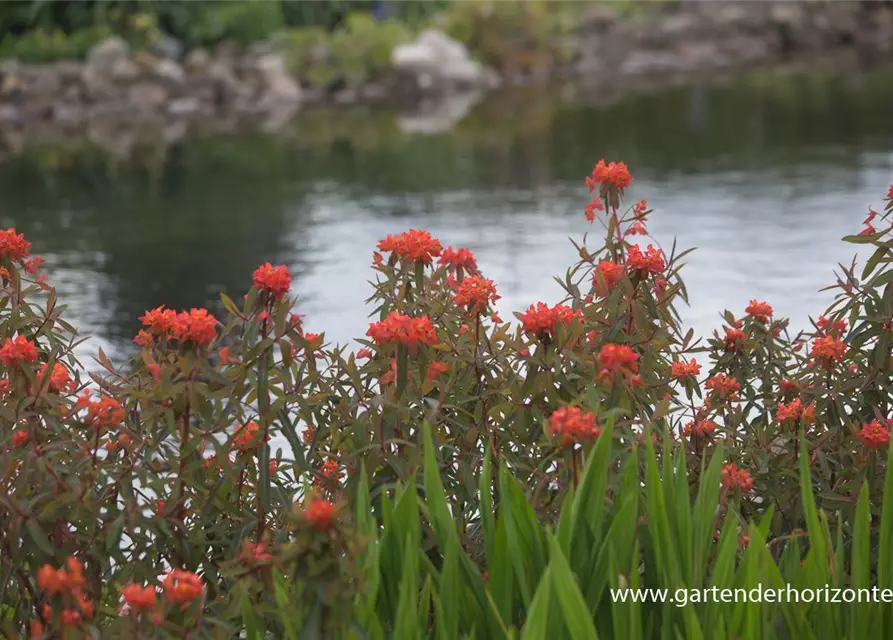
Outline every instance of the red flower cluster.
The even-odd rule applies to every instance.
[[[606,163],[604,159],[598,161],[593,170],[591,177],[586,177],[586,184],[591,194],[597,186],[601,185],[602,197],[609,191],[615,191],[622,195],[623,191],[631,184],[632,178],[624,162],[611,162]]]
[[[315,478],[313,484],[325,492],[330,494],[340,487],[341,477],[342,471],[340,466],[336,460],[332,459],[326,459],[321,466]]]
[[[847,324],[845,320],[832,321],[825,316],[820,316],[816,322],[816,326],[819,331],[824,334],[828,334],[837,337],[842,336],[847,330]]]
[[[366,333],[377,345],[394,344],[401,344],[408,348],[410,352],[414,354],[420,344],[434,345],[438,342],[435,329],[427,315],[415,318],[392,311],[383,321],[375,322],[370,325]]]
[[[22,261],[29,256],[29,251],[31,246],[30,242],[26,241],[23,234],[17,234],[15,228],[8,228],[10,229],[0,230],[0,258],[8,260],[12,262],[18,262]]]
[[[74,406],[74,413],[85,408],[87,413],[84,422],[96,430],[111,429],[118,428],[124,421],[126,413],[123,407],[115,398],[102,394],[97,401],[91,399],[92,394],[91,390],[84,390]]]
[[[626,230],[625,235],[628,236],[641,235],[643,236],[648,234],[647,229],[642,222],[637,222],[633,224]]]
[[[738,489],[743,493],[747,493],[751,491],[753,487],[753,481],[749,472],[739,468],[733,462],[724,466],[722,470],[722,485],[724,490],[729,491]]]
[[[391,252],[410,262],[421,262],[425,264],[430,264],[434,257],[441,256],[442,248],[440,242],[427,231],[412,229],[397,236],[389,235],[378,244],[378,250],[386,252]]]
[[[746,307],[745,312],[759,322],[764,323],[768,323],[773,315],[773,309],[767,302],[759,302],[755,300],[750,300],[750,304]]]
[[[429,364],[426,376],[428,380],[433,380],[449,372],[450,368],[448,364],[435,361]]]
[[[893,200],[893,185],[891,185],[889,189],[888,193],[886,197],[886,200]]]
[[[703,419],[687,424],[682,435],[694,437],[706,437],[712,434],[716,430],[717,425],[714,421],[707,419]]]
[[[531,305],[520,317],[522,324],[522,331],[536,335],[540,340],[549,337],[553,337],[559,324],[568,325],[576,319],[582,319],[582,312],[559,303],[550,308],[547,304],[540,302],[535,305]]]
[[[337,510],[333,504],[323,499],[312,498],[305,507],[303,514],[305,518],[312,527],[322,532],[328,531],[332,526],[337,514]]]
[[[245,453],[255,450],[261,443],[261,430],[258,424],[252,421],[244,425],[237,425],[233,435],[232,444],[240,453]]]
[[[778,404],[775,421],[781,423],[788,421],[800,421],[801,419],[807,424],[811,424],[815,418],[815,404],[805,406],[798,397],[787,404],[780,402]]]
[[[595,426],[595,415],[591,412],[583,412],[579,407],[569,406],[560,408],[553,412],[550,418],[550,429],[553,436],[558,437],[563,447],[568,447],[581,440],[594,439],[601,435],[601,430]]]
[[[178,313],[170,309],[165,309],[163,305],[146,313],[139,319],[148,330],[141,330],[134,340],[137,344],[144,345],[152,344],[156,338],[166,340],[189,341],[198,346],[210,344],[216,337],[216,320],[205,308],[196,308]]]
[[[741,388],[735,377],[730,377],[723,373],[718,373],[705,381],[705,386],[710,393],[710,399],[713,401],[732,401],[737,400],[737,395]]]
[[[590,223],[594,222],[597,212],[603,212],[605,208],[604,205],[598,197],[594,197],[590,202],[585,208],[585,214],[586,218]]]
[[[467,308],[468,311],[477,314],[483,313],[491,303],[495,303],[500,297],[496,292],[496,287],[492,280],[483,278],[479,276],[472,276],[462,280],[458,287],[454,297],[454,301],[458,306]]]
[[[846,343],[830,335],[815,338],[812,344],[812,353],[813,357],[824,362],[828,367],[832,366],[834,362],[840,361],[846,353]]]
[[[723,340],[725,349],[728,351],[739,351],[743,346],[745,339],[745,334],[741,329],[735,328],[726,328],[725,336]]]
[[[75,382],[70,376],[67,368],[62,363],[56,363],[49,378],[48,390],[53,393],[73,392],[75,388]],[[44,363],[38,373],[37,380],[42,381],[47,371],[48,364]]]
[[[638,366],[637,361],[639,357],[628,345],[609,344],[604,345],[601,349],[599,355],[599,361],[602,368],[602,373],[609,373],[613,375],[618,373],[627,374],[635,374],[638,370]]]
[[[680,361],[673,362],[671,366],[671,378],[679,380],[689,377],[696,377],[700,372],[701,366],[697,363],[696,359],[692,359],[690,362]]]
[[[252,567],[268,562],[272,559],[272,555],[267,551],[266,546],[263,542],[256,543],[252,543],[246,540],[240,553],[240,560],[245,564]]]
[[[258,267],[253,274],[253,283],[255,288],[276,300],[281,300],[287,295],[290,288],[292,279],[287,267],[285,265],[273,266],[270,262],[266,262]]]
[[[27,339],[23,336],[19,335],[13,339],[8,337],[0,350],[0,359],[6,367],[19,367],[23,365],[35,362],[38,357],[38,352],[35,343]]]
[[[474,275],[478,273],[476,260],[472,252],[466,248],[455,249],[450,246],[443,250],[438,263],[442,265],[446,264],[450,270],[458,274],[463,273],[469,275]]]
[[[666,267],[663,250],[653,247],[650,243],[644,253],[638,245],[634,245],[630,246],[626,264],[633,270],[639,272],[640,276],[644,277],[650,274],[658,275],[664,271]]]
[[[637,203],[633,206],[633,213],[635,218],[638,219],[642,218],[646,213],[648,207],[648,203],[646,199],[642,199]]]
[[[184,608],[203,595],[204,586],[200,577],[194,573],[179,569],[174,569],[165,576],[162,582],[162,589],[164,594],[164,598],[171,603],[183,605]]]
[[[865,447],[872,450],[878,450],[888,448],[890,441],[890,433],[889,429],[880,424],[879,420],[874,420],[869,423],[864,423],[859,433],[857,433],[856,438],[862,441]]]
[[[779,384],[779,393],[784,396],[787,395],[793,395],[799,392],[800,389],[798,384],[794,381],[787,378],[783,378]]]
[[[156,589],[152,586],[141,586],[135,583],[132,583],[122,588],[122,596],[131,613],[137,613],[150,610],[155,606],[156,600]]]
[[[62,622],[64,626],[73,626],[79,623],[84,617],[89,618],[93,616],[94,610],[93,604],[83,591],[86,582],[83,572],[83,566],[75,557],[68,556],[65,568],[55,569],[50,564],[45,564],[37,571],[36,578],[37,586],[46,593],[48,597],[60,596],[72,602],[74,606],[66,607],[62,613]],[[44,618],[48,620],[51,616],[51,610],[45,606]]]
[[[30,436],[28,432],[23,429],[18,429],[12,433],[12,442],[15,447],[20,447],[26,445],[30,440]]]
[[[597,295],[600,297],[606,297],[620,281],[623,277],[625,268],[623,264],[619,264],[608,260],[601,260],[593,272],[593,285]]]

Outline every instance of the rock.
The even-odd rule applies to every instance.
[[[126,83],[131,82],[137,79],[141,73],[141,67],[135,62],[128,58],[122,58],[117,60],[112,64],[110,76],[113,81]]]
[[[251,90],[241,82],[236,75],[233,69],[221,60],[216,60],[211,62],[207,69],[207,76],[213,83],[218,96],[222,101],[231,103],[249,94]]]
[[[153,44],[152,52],[164,59],[176,61],[182,57],[184,50],[183,44],[177,39],[167,34],[162,34],[160,38]]]
[[[193,115],[200,112],[202,108],[200,100],[192,95],[188,97],[177,98],[170,101],[167,106],[167,110],[170,115],[180,117]]]
[[[196,49],[189,52],[184,61],[184,66],[189,73],[201,73],[205,71],[211,63],[211,58],[209,53],[203,49]]]
[[[50,99],[56,97],[61,90],[62,86],[62,80],[53,68],[40,68],[35,71],[27,88],[27,93],[35,99],[39,100],[44,99]]]
[[[154,71],[158,77],[173,85],[182,85],[185,80],[185,73],[182,67],[177,63],[170,59],[161,59],[157,64]]]
[[[129,56],[130,50],[129,45],[122,39],[115,36],[106,39],[96,44],[88,51],[86,65],[97,71],[103,70],[110,71],[114,64],[121,59],[125,59]]]
[[[77,105],[62,103],[54,105],[53,110],[52,117],[54,121],[64,125],[73,125],[78,124],[84,121],[85,115],[82,109]]]
[[[15,105],[9,104],[0,104],[0,125],[18,125],[22,120],[22,115],[20,110]]]
[[[479,101],[482,95],[480,90],[447,97],[412,114],[403,114],[398,117],[398,126],[400,130],[407,133],[422,134],[436,134],[448,131],[468,115],[471,110]]]
[[[145,81],[132,85],[128,92],[128,103],[140,111],[153,111],[158,109],[166,103],[168,98],[168,92],[165,87],[157,83]]]
[[[261,101],[268,104],[277,103],[296,103],[301,101],[301,91],[300,87],[293,77],[287,72],[283,56],[276,54],[263,55],[258,59],[256,65],[262,81],[262,90],[263,94]]]
[[[461,44],[440,31],[429,29],[421,33],[415,42],[398,46],[392,51],[391,66],[397,73],[414,77],[416,86],[424,92],[441,92],[457,88],[471,88],[487,86],[491,79],[481,65],[472,60],[466,48]]]

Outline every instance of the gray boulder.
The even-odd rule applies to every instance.
[[[490,87],[493,83],[493,74],[471,58],[465,46],[438,30],[430,29],[421,33],[415,42],[397,46],[391,53],[391,66],[398,74],[413,78],[418,88],[424,93],[435,93],[444,92],[454,89],[469,89]]]

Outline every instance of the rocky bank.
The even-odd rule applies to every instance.
[[[122,127],[156,126],[162,135],[181,135],[194,124],[217,120],[236,127],[248,122],[274,130],[304,104],[393,102],[402,107],[409,131],[438,131],[463,115],[480,92],[506,84],[526,84],[570,77],[582,84],[619,86],[627,80],[653,76],[694,76],[835,52],[856,52],[867,57],[893,59],[893,2],[858,2],[819,0],[796,2],[733,2],[684,0],[661,11],[625,19],[608,4],[592,4],[573,33],[533,52],[524,41],[508,43],[510,52],[498,69],[486,68],[474,60],[464,45],[435,30],[424,31],[414,42],[394,48],[389,71],[358,86],[332,86],[323,90],[304,88],[288,73],[285,55],[267,43],[245,50],[223,45],[213,52],[195,50],[184,54],[177,46],[161,47],[153,53],[132,53],[125,41],[113,37],[95,46],[83,62],[71,61],[29,66],[10,59],[0,63],[0,147],[9,152],[33,140],[56,136],[89,135]]]

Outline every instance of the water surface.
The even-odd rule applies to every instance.
[[[651,242],[697,248],[684,272],[692,301],[682,317],[700,333],[713,331],[725,307],[740,313],[750,297],[767,300],[797,328],[824,309],[830,297],[816,291],[832,281],[835,264],[852,259],[855,249],[838,238],[857,231],[869,205],[880,208],[893,174],[893,72],[879,71],[861,74],[757,74],[719,85],[690,85],[631,95],[606,106],[566,97],[551,89],[490,96],[450,133],[426,135],[401,134],[392,113],[366,110],[302,113],[288,129],[274,135],[248,134],[144,147],[133,160],[121,164],[88,145],[33,149],[0,166],[0,222],[25,232],[46,265],[75,326],[97,338],[83,352],[89,355],[98,345],[119,356],[129,352],[141,312],[163,303],[175,308],[216,305],[219,291],[242,294],[256,265],[267,260],[289,264],[308,329],[340,343],[365,333],[370,255],[378,238],[413,227],[429,229],[445,244],[472,248],[485,274],[497,281],[503,318],[537,301],[556,302],[562,293],[552,276],[561,275],[576,257],[568,239],[591,229],[582,213],[588,196],[582,179],[600,157],[625,160],[635,176],[629,199],[647,198],[655,210],[650,222]]]

